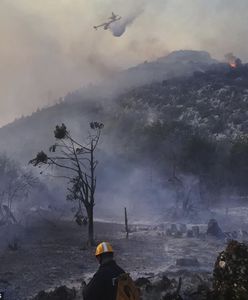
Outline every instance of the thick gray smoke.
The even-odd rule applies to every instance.
[[[185,49],[206,50],[218,58],[223,58],[223,54],[227,51],[231,51],[243,60],[247,62],[248,44],[247,30],[248,24],[247,12],[248,4],[247,0],[232,1],[228,0],[214,0],[208,1],[184,0],[111,0],[101,1],[95,0],[89,1],[85,0],[75,1],[67,0],[59,1],[43,0],[1,0],[0,5],[0,33],[1,37],[0,58],[0,115],[0,126],[22,115],[26,115],[36,110],[38,106],[50,105],[68,92],[91,83],[105,79],[107,75],[114,76],[116,70],[125,69],[145,61],[150,61],[176,49]],[[112,34],[100,30],[95,33],[92,27],[102,21],[107,21],[106,17],[110,15],[112,10],[123,17],[119,23],[112,24],[111,28]],[[142,8],[145,12],[138,18],[139,13],[133,13]],[[118,39],[112,36],[123,37]]]

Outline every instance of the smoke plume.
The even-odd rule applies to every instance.
[[[112,32],[113,36],[118,37],[122,36],[125,32],[127,27],[131,25],[134,21],[143,11],[144,10],[140,10],[128,16],[121,19],[121,20],[111,24],[110,27],[110,31]]]
[[[53,104],[58,99],[69,92],[91,83],[95,83],[113,75],[118,70],[124,69],[162,56],[166,53],[180,49],[206,50],[214,57],[222,59],[225,52],[229,51],[234,53],[244,61],[248,61],[248,37],[247,33],[248,21],[247,14],[248,4],[247,0],[232,1],[228,0],[214,0],[208,1],[184,0],[108,0],[104,1],[96,0],[57,1],[45,0],[1,0],[0,5],[0,34],[1,38],[0,57],[0,109],[0,127],[17,117],[31,113],[39,107]],[[113,11],[123,18],[111,26],[111,34],[103,30],[94,31],[93,26],[104,21]],[[119,39],[112,36],[122,36]]]

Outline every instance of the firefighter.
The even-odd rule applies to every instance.
[[[117,287],[116,280],[120,274],[125,273],[125,271],[117,265],[114,259],[114,254],[113,249],[110,243],[106,242],[102,242],[97,246],[96,250],[95,255],[100,265],[99,269],[94,275],[90,282],[84,287],[83,292],[83,296],[84,300],[116,300]]]

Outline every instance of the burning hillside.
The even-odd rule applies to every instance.
[[[225,55],[226,62],[230,65],[231,68],[236,68],[241,66],[242,64],[241,60],[235,56],[231,53],[229,53]]]

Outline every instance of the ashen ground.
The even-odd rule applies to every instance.
[[[7,300],[22,300],[27,299],[44,289],[48,289],[65,284],[69,286],[79,286],[83,279],[87,279],[95,272],[98,267],[94,254],[95,247],[87,248],[85,246],[87,234],[87,229],[79,226],[72,222],[66,221],[59,221],[55,226],[49,223],[41,223],[24,228],[19,229],[18,236],[19,240],[19,246],[17,251],[12,251],[5,247],[0,250],[0,290],[5,290],[8,296]],[[200,263],[199,272],[211,272],[217,255],[224,247],[223,242],[212,240],[202,240],[191,238],[177,238],[161,236],[155,231],[144,231],[131,234],[129,240],[125,240],[124,226],[119,224],[111,223],[103,223],[95,222],[95,231],[97,241],[111,241],[115,250],[117,262],[128,272],[135,278],[142,276],[148,276],[165,271],[169,273],[178,272],[179,270],[175,263],[177,258],[188,257],[197,257]],[[1,227],[0,230],[0,238],[7,238],[1,235]]]

